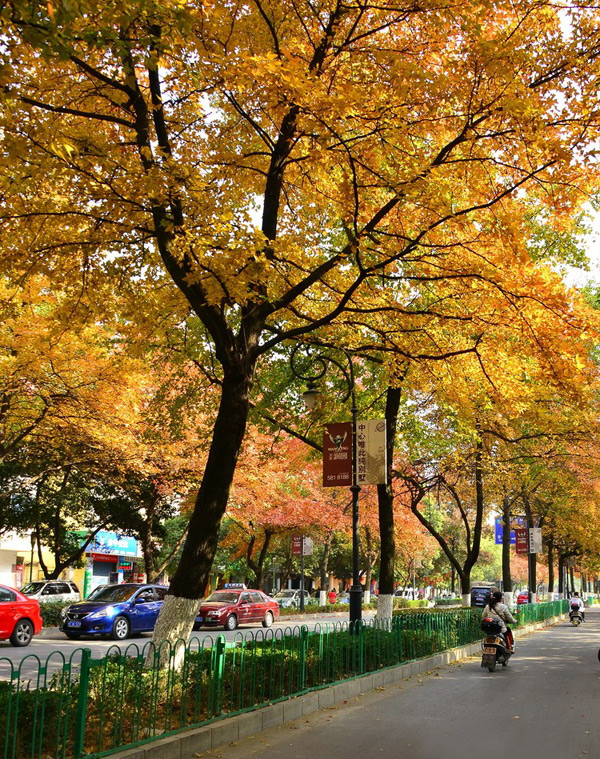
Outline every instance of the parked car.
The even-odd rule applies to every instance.
[[[517,599],[517,604],[525,604],[529,603],[529,591],[527,590],[523,590],[518,594]]]
[[[257,590],[236,587],[217,590],[201,602],[194,625],[194,629],[198,629],[202,626],[221,626],[227,630],[234,630],[239,624],[254,623],[261,623],[263,627],[270,627],[280,614],[279,603],[261,591]]]
[[[41,602],[52,601],[58,601],[77,602],[81,598],[79,590],[76,583],[59,580],[49,580],[47,581],[40,581],[30,582],[24,585],[20,590],[22,594],[35,599]]]
[[[19,647],[28,646],[34,635],[39,633],[42,627],[39,602],[26,596],[20,592],[7,586],[0,585],[0,639],[8,639],[13,646]]]
[[[299,589],[289,589],[287,590],[282,590],[276,593],[272,598],[279,604],[280,608],[300,608],[301,592]],[[304,602],[305,606],[315,603],[315,599],[311,597],[309,591],[305,590],[304,593]]]
[[[125,640],[133,633],[152,631],[168,589],[166,586],[134,583],[125,583],[118,585],[107,585],[95,589],[86,600],[67,607],[61,612],[60,630],[70,639],[77,639],[84,635],[107,635],[116,640]]]
[[[472,586],[471,591],[471,606],[480,607],[485,607],[487,600],[487,598],[490,594],[491,588],[494,586],[490,585],[478,585]]]

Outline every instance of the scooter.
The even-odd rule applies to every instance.
[[[501,664],[503,667],[507,666],[509,660],[513,652],[509,648],[504,635],[501,631],[502,626],[499,620],[491,617],[485,617],[481,623],[481,630],[488,633],[482,642],[482,654],[481,667],[486,668],[492,673],[495,669],[497,664]]]
[[[580,608],[577,606],[570,609],[569,613],[569,617],[572,625],[577,627],[581,624],[583,620],[583,616]]]

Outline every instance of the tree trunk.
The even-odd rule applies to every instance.
[[[548,592],[549,594],[554,592],[555,579],[554,568],[554,539],[552,534],[548,540],[547,551],[548,573]]]
[[[388,387],[386,395],[386,406],[385,410],[386,432],[387,484],[377,485],[380,539],[380,555],[379,592],[377,610],[377,619],[381,622],[391,623],[393,606],[395,556],[396,552],[393,507],[393,493],[392,476],[398,413],[401,396],[401,388]]]
[[[179,565],[170,583],[168,602],[163,603],[154,631],[153,642],[157,648],[167,640],[173,647],[179,639],[187,640],[192,628],[198,605],[198,600],[205,594],[218,541],[220,524],[227,505],[230,488],[246,427],[249,407],[248,398],[253,366],[246,366],[246,372],[227,371],[223,379],[220,403],[213,430],[213,436],[202,481],[190,522]],[[163,646],[161,650],[166,651],[167,646]]]
[[[565,565],[565,559],[566,557],[564,553],[560,553],[558,559],[558,589],[559,597],[565,597],[566,593],[565,586],[564,588],[565,573],[564,569]]]
[[[511,555],[510,549],[511,515],[511,510],[512,500],[506,495],[503,500],[502,509],[502,518],[503,522],[502,531],[502,586],[505,593],[512,593],[513,588],[512,583],[510,555]]]
[[[320,583],[320,589],[324,591],[327,589],[328,583],[328,563],[330,552],[332,537],[333,533],[329,533],[325,538],[322,555],[319,561]]]
[[[265,562],[268,549],[273,534],[273,530],[265,529],[265,535],[262,547],[257,561],[254,561],[253,556],[253,548],[255,544],[255,536],[253,536],[248,547],[247,558],[248,565],[255,575],[255,588],[260,589],[263,581],[264,563]]]
[[[156,509],[160,497],[155,491],[146,509],[146,518],[143,522],[141,533],[142,554],[144,562],[145,574],[148,579],[152,577],[156,574],[156,568],[154,558],[154,548],[152,544],[152,532],[154,524]]]

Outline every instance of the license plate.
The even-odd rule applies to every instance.
[[[486,647],[483,649],[483,653],[486,654],[490,654],[495,655],[496,653],[496,649],[493,647]]]
[[[69,627],[76,628],[81,627],[81,622],[79,621],[70,620],[67,622],[67,626]]]
[[[203,617],[199,616],[195,618],[195,622],[198,623],[202,623],[203,621]]]

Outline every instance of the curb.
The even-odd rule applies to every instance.
[[[251,712],[223,719],[199,728],[192,728],[159,740],[112,754],[115,759],[192,759],[199,754],[245,738],[271,728],[348,701],[369,691],[381,688],[417,674],[455,662],[478,653],[482,649],[479,641],[455,649],[372,673],[264,707],[260,707]],[[518,638],[540,629],[549,627],[565,619],[567,615],[561,615],[543,622],[535,623],[522,628],[513,629],[514,638]]]

